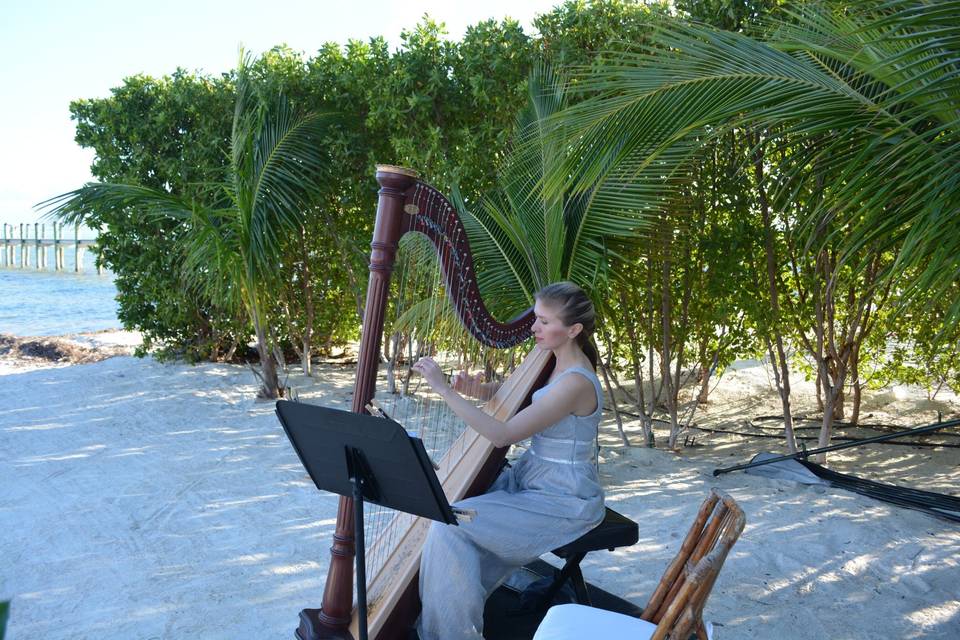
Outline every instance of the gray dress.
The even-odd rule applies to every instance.
[[[594,445],[601,416],[603,396],[597,374],[583,367],[571,367],[560,373],[550,384],[575,372],[593,381],[597,394],[597,410],[589,416],[568,415],[552,426],[533,436],[530,447],[513,466],[503,471],[486,494],[460,501],[457,506],[476,510],[475,518],[458,526],[433,523],[423,550],[419,586],[423,608],[418,627],[421,640],[478,640],[482,638],[483,611],[486,598],[513,570],[560,546],[573,541],[599,524],[604,515],[603,495],[594,461]],[[551,385],[547,385],[533,393],[534,402]]]

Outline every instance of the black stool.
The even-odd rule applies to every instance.
[[[612,551],[616,548],[632,545],[638,541],[639,536],[637,523],[607,507],[604,520],[593,529],[576,540],[552,551],[553,554],[566,560],[564,565],[545,594],[540,604],[541,609],[548,608],[554,597],[568,579],[572,581],[576,594],[577,602],[588,606],[592,605],[580,566],[581,562],[588,552],[604,549]]]

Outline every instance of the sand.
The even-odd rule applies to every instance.
[[[8,638],[291,638],[299,609],[319,604],[336,510],[336,498],[316,491],[286,440],[269,403],[255,401],[255,382],[247,367],[219,364],[168,364],[126,356],[137,343],[135,333],[70,336],[70,342],[110,357],[84,365],[0,355],[0,549],[0,599],[12,599]],[[701,500],[714,485],[741,503],[748,521],[706,605],[705,618],[714,621],[718,638],[960,638],[960,525],[837,489],[799,485],[737,472],[713,478],[713,468],[746,461],[755,451],[778,448],[778,442],[694,431],[696,444],[677,453],[620,445],[610,415],[602,428],[601,472],[612,507],[640,522],[640,541],[631,548],[590,554],[583,563],[587,580],[642,606],[679,544]],[[830,462],[836,469],[956,495],[960,471],[960,449],[871,446],[834,455]],[[697,410],[695,424],[741,431],[751,417],[780,412],[761,363],[743,363],[719,380],[710,404]],[[916,425],[960,413],[960,400],[943,392],[931,403],[921,389],[900,389],[872,394],[865,403],[864,422]],[[347,408],[354,373],[350,367],[326,364],[314,380],[292,377],[302,400]],[[812,385],[798,381],[797,411],[813,411]],[[638,425],[627,423],[628,435],[640,443]]]

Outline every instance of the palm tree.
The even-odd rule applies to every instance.
[[[545,126],[567,106],[565,80],[544,63],[535,66],[528,79],[528,106],[518,115],[518,139],[499,170],[497,188],[483,199],[476,208],[469,209],[455,192],[453,196],[467,231],[484,300],[493,315],[506,319],[532,306],[535,292],[552,281],[571,280],[583,286],[595,303],[601,317],[607,308],[611,281],[619,277],[620,271],[612,267],[626,251],[634,253],[655,228],[662,226],[661,205],[652,208],[647,200],[634,198],[638,190],[669,200],[670,181],[625,184],[609,178],[616,172],[594,181],[580,192],[570,190],[544,195],[543,182],[563,165],[570,148],[566,141],[554,135],[558,130]],[[415,312],[442,309],[446,326],[455,322],[448,304],[422,304],[402,319],[406,326],[433,324]],[[621,426],[621,440],[628,442]]]
[[[678,175],[704,142],[732,130],[760,131],[786,151],[778,167],[775,198],[782,204],[802,190],[817,192],[819,200],[800,214],[798,231],[812,250],[826,242],[840,243],[841,257],[838,266],[858,260],[864,249],[898,248],[897,260],[876,281],[879,287],[907,273],[919,274],[906,284],[906,295],[948,290],[960,273],[960,172],[960,1],[868,0],[855,3],[816,2],[799,4],[765,27],[766,41],[669,19],[657,24],[649,45],[631,52],[614,55],[579,78],[579,88],[592,97],[556,115],[549,124],[574,149],[547,179],[547,193],[566,192],[574,175],[576,190],[586,193],[598,182],[619,182],[626,188],[654,177]],[[635,189],[633,194],[654,208],[662,204],[662,194]],[[952,299],[950,319],[960,323],[960,299]],[[609,204],[599,201],[594,205],[606,211]]]
[[[285,273],[280,259],[282,239],[300,231],[320,179],[329,169],[323,142],[324,135],[337,119],[333,113],[298,113],[282,94],[259,95],[251,76],[249,57],[243,55],[237,70],[236,95],[227,177],[223,183],[212,186],[210,199],[222,204],[211,206],[159,190],[128,184],[92,183],[41,204],[51,209],[48,214],[75,224],[103,208],[119,208],[144,215],[177,219],[190,231],[182,233],[183,275],[186,284],[197,287],[224,306],[245,312],[255,331],[260,367],[261,397],[276,398],[284,393],[278,377],[277,341],[268,321],[271,311],[271,292]]]
[[[544,180],[561,170],[568,156],[569,144],[545,125],[567,107],[566,81],[545,62],[535,66],[528,79],[528,104],[518,117],[518,139],[499,172],[497,189],[486,197],[476,209],[469,211],[459,202],[478,268],[478,276],[485,299],[494,300],[503,318],[529,307],[537,290],[549,283],[564,280],[576,282],[590,291],[598,304],[602,303],[611,262],[624,247],[636,246],[657,223],[657,212],[647,205],[635,206],[633,196],[636,189],[665,193],[667,186],[639,184],[624,187],[609,180],[594,180],[579,191],[559,189],[548,195],[543,190]]]
[[[763,26],[764,40],[674,20],[658,22],[648,45],[612,56],[577,79],[587,99],[557,115],[546,125],[573,150],[546,181],[548,194],[570,191],[587,193],[598,181],[628,186],[683,175],[705,144],[731,132],[754,141],[755,168],[772,176],[771,206],[792,216],[789,238],[811,256],[830,255],[829,267],[821,267],[823,299],[832,295],[845,269],[870,273],[871,291],[886,291],[896,282],[902,307],[932,295],[952,295],[946,328],[960,324],[960,300],[951,286],[960,276],[960,154],[960,1],[868,0],[856,3],[808,2],[783,11],[779,20]],[[825,352],[818,334],[818,364],[823,384],[834,398],[843,389],[844,375],[839,368],[834,383],[828,383],[830,353]],[[664,204],[662,193],[633,192],[652,209]],[[872,259],[884,252],[896,258],[876,274]],[[820,435],[822,444],[829,436],[833,411],[826,411]],[[761,153],[763,143],[776,147],[776,166]],[[819,314],[815,329],[823,331]]]

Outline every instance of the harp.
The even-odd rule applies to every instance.
[[[376,177],[380,186],[377,213],[371,249],[369,280],[353,398],[352,411],[361,413],[375,395],[391,279],[401,238],[416,231],[429,240],[438,262],[442,287],[452,309],[472,341],[492,349],[508,349],[528,340],[533,319],[532,309],[505,324],[492,317],[481,299],[465,229],[451,203],[433,187],[417,179],[416,173],[399,167],[378,165]],[[430,523],[422,519],[397,517],[387,523],[379,537],[368,546],[367,558],[380,558],[374,567],[367,566],[368,635],[379,640],[405,639],[419,609],[417,578],[421,548]],[[351,500],[341,497],[321,609],[302,609],[296,636],[301,640],[359,637],[353,602],[353,561],[355,553]],[[497,449],[483,437],[468,429],[456,436],[438,461],[437,473],[450,503],[483,492],[497,475],[507,449]],[[542,385],[549,373],[552,354],[533,347],[482,409],[504,421],[526,405],[533,390]]]

